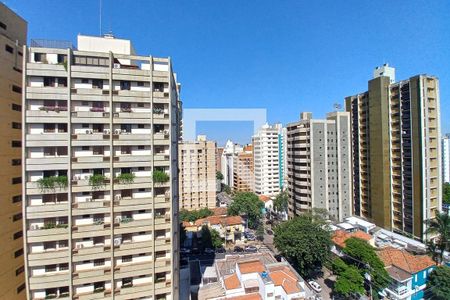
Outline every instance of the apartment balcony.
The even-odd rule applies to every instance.
[[[74,297],[75,300],[89,300],[106,299],[110,299],[111,290],[110,292],[110,290],[104,291],[106,290],[98,290],[100,291],[95,291],[91,293],[75,294]]]
[[[152,239],[147,241],[137,242],[122,242],[119,246],[115,246],[114,253],[118,256],[129,255],[133,255],[146,252],[152,252],[153,248],[153,243]]]
[[[75,169],[87,169],[91,168],[94,163],[96,167],[97,168],[109,168],[109,164],[110,158],[109,156],[97,155],[91,155],[93,156],[88,156],[72,157],[72,168]]]
[[[80,246],[76,248],[74,248],[72,252],[73,254],[73,261],[76,262],[81,262],[89,260],[101,259],[105,259],[110,257],[111,253],[110,252],[111,246],[101,245],[97,246],[87,247],[82,247]]]
[[[153,287],[153,283],[149,284],[133,285],[133,286],[117,288],[116,291],[114,298],[117,300],[133,299],[137,299],[142,297],[146,297],[151,298],[154,286]]]
[[[111,202],[109,200],[99,199],[92,199],[92,197],[89,201],[85,202],[81,202],[73,203],[72,206],[73,209],[72,214],[75,215],[96,214],[109,213],[110,209]]]
[[[135,146],[144,145],[150,145],[151,133],[146,134],[130,133],[121,133],[119,134],[115,134],[113,135],[114,145],[117,146],[130,146],[137,145]]]
[[[69,230],[67,227],[61,227],[57,228],[41,229],[35,228],[27,230],[27,242],[30,243],[36,243],[40,242],[53,241],[66,240],[68,236]]]
[[[122,218],[118,221],[117,217],[114,226],[115,226],[114,231],[115,234],[123,234],[130,233],[147,231],[151,231],[154,229],[153,226],[153,219],[136,220],[129,218]]]
[[[38,205],[28,205],[26,209],[27,219],[47,218],[63,216],[66,216],[68,211],[68,202],[61,202],[59,203],[46,204]]]
[[[28,266],[31,267],[47,265],[52,264],[56,264],[67,263],[69,259],[69,250],[67,249],[62,249],[58,250],[46,250],[43,252],[29,253],[28,256]]]
[[[91,191],[95,188],[96,191],[107,191],[110,189],[109,178],[106,178],[102,185],[96,186],[95,187],[89,184],[89,179],[73,179],[72,182],[72,192],[84,192]]]
[[[69,137],[68,133],[42,133],[40,134],[27,134],[26,137],[26,146],[29,147],[42,147],[49,146],[47,147],[67,146],[68,140],[69,142]]]
[[[68,271],[64,271],[66,272],[57,272],[49,274],[36,276],[31,276],[29,279],[29,286],[30,290],[37,290],[43,288],[41,287],[50,288],[55,288],[62,287],[66,286],[70,279],[70,275]]]
[[[72,119],[71,117],[72,124],[73,123],[80,123],[101,124],[108,124],[109,122],[110,114],[109,112],[105,112],[104,109],[98,108],[99,111],[95,111],[94,108],[92,108],[94,111],[77,111],[71,112]]]
[[[71,100],[74,101],[101,101],[105,102],[109,101],[109,90],[105,90],[98,88],[71,88]]]
[[[67,100],[68,98],[68,93],[69,91],[67,87],[27,87],[26,90],[26,98],[28,99],[41,100]]]
[[[99,133],[91,132],[88,128],[88,133],[83,133],[73,134],[71,135],[72,141],[72,145],[75,146],[109,146],[110,139],[110,135],[105,133]]]
[[[28,158],[26,159],[26,163],[27,171],[33,171],[56,170],[60,170],[67,169],[69,159],[67,155],[63,156],[48,156],[37,158]]]
[[[114,118],[114,123],[119,124],[151,124],[150,112],[117,112],[113,114]]]
[[[134,263],[126,264],[122,264],[115,267],[114,270],[115,279],[119,279],[123,278],[139,276],[152,274],[153,263],[150,261],[145,261],[143,262]]]
[[[67,72],[64,66],[65,65],[60,64],[40,63],[31,63],[27,62],[27,74],[31,76],[48,76],[48,74],[51,74],[57,77],[67,77]]]
[[[80,225],[76,225],[72,226],[72,235],[73,239],[92,238],[92,237],[101,236],[105,236],[111,233],[111,224],[107,223],[108,224],[102,224]]]
[[[110,280],[111,276],[111,269],[110,267],[106,267],[104,268],[96,268],[87,270],[79,271],[75,271],[73,274],[73,285],[79,285],[88,284],[93,282],[104,281]]]
[[[153,207],[153,202],[152,198],[148,197],[149,198],[135,198],[128,197],[124,198],[117,198],[114,202],[114,212],[117,213],[129,211],[138,210],[152,209]]]
[[[114,189],[120,190],[121,189],[133,189],[146,188],[150,187],[152,182],[152,178],[149,176],[141,176],[143,177],[136,176],[133,181],[132,183],[122,183],[118,182],[114,184]]]
[[[47,107],[43,106],[38,110],[26,110],[26,123],[47,123],[50,117],[53,123],[63,123],[67,121],[68,114],[67,107]]]

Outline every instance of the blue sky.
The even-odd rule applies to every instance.
[[[273,1],[254,0],[200,1],[165,0],[159,1],[123,1],[103,0],[103,32],[111,31],[118,37],[132,39],[138,54],[172,57],[179,80],[182,84],[182,97],[185,108],[267,108],[269,121],[286,123],[298,120],[300,111],[312,111],[315,117],[322,117],[333,108],[334,102],[342,103],[345,96],[366,90],[374,67],[387,62],[397,69],[397,79],[404,79],[422,72],[440,77],[441,105],[441,119],[443,132],[450,132],[450,1],[391,1],[387,0]],[[63,1],[37,0],[9,0],[4,2],[29,22],[29,38],[39,38],[71,40],[75,43],[77,33],[99,35],[99,2],[94,0]],[[223,123],[202,122],[197,128],[222,144],[228,137],[242,143],[250,142],[252,126],[249,122]]]

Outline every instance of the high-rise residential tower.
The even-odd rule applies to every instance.
[[[179,144],[179,166],[180,170],[179,187],[180,201],[179,199],[180,209],[193,210],[204,208],[216,208],[216,143],[213,141],[207,141],[205,136],[198,136],[197,141],[193,142],[185,141]]]
[[[244,146],[242,151],[236,154],[233,161],[234,164],[233,171],[234,180],[233,189],[238,192],[254,192],[254,179],[253,146],[251,145]]]
[[[326,209],[332,218],[339,221],[351,216],[352,210],[351,147],[351,139],[350,116],[348,112],[335,112],[327,114],[327,120],[312,119],[312,113],[302,113],[300,121],[287,125],[287,164],[288,180],[287,189],[289,197],[289,209],[288,213],[290,218],[315,208]]]
[[[234,170],[233,172],[234,164],[234,157],[235,159],[237,153],[239,153],[243,150],[242,146],[239,145],[234,143],[230,140],[228,140],[224,148],[223,148],[221,160],[221,171],[223,175],[224,178],[223,183],[229,186],[230,188],[233,187],[234,181]]]
[[[352,131],[354,214],[371,220],[381,227],[402,233],[411,234],[420,239],[428,238],[425,233],[426,229],[425,221],[434,217],[436,212],[440,209],[442,201],[441,188],[441,155],[439,99],[439,81],[435,76],[419,75],[394,83],[392,77],[395,73],[391,71],[387,73],[375,73],[375,78],[368,82],[368,91],[346,98],[346,110],[351,113]]]
[[[264,124],[252,138],[254,155],[255,185],[255,192],[260,195],[265,195],[269,196],[278,194],[281,190],[283,186],[283,143],[282,139],[283,133],[281,124],[276,124],[272,126]]]
[[[27,292],[29,300],[59,297],[71,299],[178,299],[178,289],[178,173],[179,89],[170,59],[136,55],[129,40],[118,39],[111,36],[101,37],[78,36],[78,51],[66,42],[32,40],[30,49],[24,48],[23,123],[23,202]]]
[[[443,183],[450,183],[450,134],[448,134],[442,137],[442,179]]]
[[[22,202],[21,187],[22,183],[21,170],[21,136],[22,120],[21,115],[22,95],[22,59],[23,53],[22,46],[27,42],[27,22],[20,17],[2,3],[0,3],[0,129],[0,163],[1,167],[0,174],[0,221],[1,225],[0,230],[0,266],[0,299],[25,299],[25,283],[22,214]]]

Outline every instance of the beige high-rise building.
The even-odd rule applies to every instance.
[[[23,123],[23,162],[24,228],[27,293],[28,299],[60,298],[68,299],[178,299],[179,254],[178,249],[178,161],[179,88],[170,59],[136,55],[129,40],[118,39],[111,36],[100,37],[78,36],[78,51],[65,42],[31,40],[31,48],[24,48]]]
[[[300,121],[287,125],[287,155],[288,191],[289,199],[288,214],[290,218],[315,208],[327,210],[331,218],[338,221],[343,221],[346,217],[350,217],[352,213],[351,142],[350,113],[346,112],[334,112],[328,114],[326,120],[312,119],[312,113],[302,113]]]
[[[2,3],[0,3],[0,129],[0,163],[1,167],[0,174],[0,221],[1,225],[0,230],[0,299],[25,299],[25,276],[24,266],[22,202],[21,188],[22,184],[21,169],[21,137],[22,119],[21,115],[22,103],[22,46],[27,42],[27,22],[20,17]]]
[[[353,142],[353,181],[354,214],[371,220],[381,227],[402,233],[411,234],[422,240],[427,239],[425,221],[434,217],[436,212],[441,208],[442,200],[441,189],[442,181],[441,174],[439,91],[439,81],[435,76],[419,75],[395,83],[395,69],[385,65],[375,70],[374,77],[368,84],[368,91],[346,98],[346,108],[351,114]]]
[[[233,160],[234,165],[233,168],[233,178],[234,182],[233,189],[238,192],[254,192],[255,187],[254,184],[254,168],[253,145],[245,145],[242,151],[236,154]]]
[[[207,141],[205,136],[198,136],[197,141],[193,142],[185,141],[179,144],[180,182],[179,188],[180,196],[180,209],[195,210],[202,208],[216,208],[216,143],[213,141]]]

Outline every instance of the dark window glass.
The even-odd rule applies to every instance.
[[[22,196],[20,195],[15,195],[17,196],[13,196],[12,199],[12,203],[17,203],[22,201]]]
[[[13,102],[12,106],[12,110],[19,111],[21,111],[22,108],[21,105],[17,104],[14,104]]]
[[[7,29],[7,25],[2,22],[0,22],[0,27],[4,29],[5,31]]]
[[[25,283],[21,284],[17,289],[17,294],[21,293],[24,289],[25,291],[25,287],[26,287]]]
[[[14,254],[15,258],[22,256],[24,252],[23,249],[23,248],[16,251],[15,252]]]
[[[22,266],[17,269],[16,270],[16,276],[17,276],[24,272],[24,266]]]
[[[21,165],[21,159],[12,159],[11,163],[14,167],[15,166]]]
[[[14,215],[13,216],[13,222],[17,221],[22,219],[22,213],[18,213]]]
[[[21,147],[22,145],[21,141],[12,141],[12,147],[18,148],[16,147]]]
[[[15,233],[14,232],[13,239],[16,240],[22,237],[23,236],[23,232],[21,231],[19,231]]]
[[[18,93],[22,93],[22,88],[18,86],[14,85],[12,87],[12,91]]]
[[[12,178],[12,184],[18,184],[22,183],[22,178],[20,177],[14,177],[16,178]]]
[[[13,47],[10,46],[6,44],[5,46],[5,50],[10,53],[13,53],[14,51]]]
[[[22,128],[21,123],[16,122],[12,122],[12,128],[15,129],[21,129]]]

